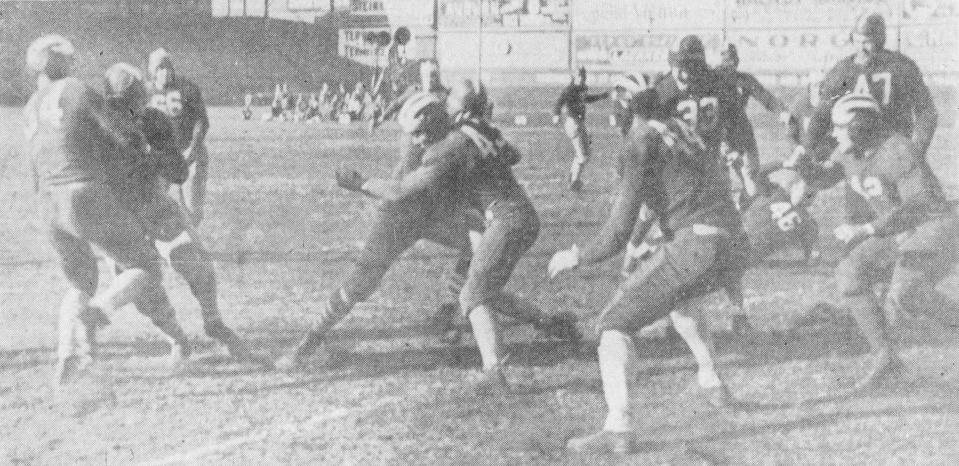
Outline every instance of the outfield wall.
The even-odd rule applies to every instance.
[[[888,19],[888,48],[900,50],[915,60],[933,84],[952,85],[959,79],[959,0],[605,0],[601,2],[582,0],[552,0],[516,2],[502,6],[495,0],[439,0],[436,52],[445,75],[475,75],[481,67],[483,76],[492,85],[551,85],[568,80],[569,70],[585,65],[599,85],[621,71],[655,72],[665,70],[668,49],[686,34],[698,34],[705,42],[709,62],[716,63],[723,44],[734,43],[739,48],[743,69],[756,73],[765,83],[789,86],[801,84],[801,77],[814,70],[825,68],[852,51],[848,33],[857,16],[866,11],[879,11]],[[543,3],[553,4],[547,12],[543,12]],[[532,2],[541,4],[538,11],[529,6]]]

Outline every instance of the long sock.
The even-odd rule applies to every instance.
[[[699,312],[690,310],[674,311],[670,313],[674,328],[687,344],[691,351],[698,365],[697,381],[702,388],[713,388],[722,385],[721,380],[716,372],[712,354],[712,344],[711,337],[701,324]]]
[[[487,305],[480,305],[472,310],[469,315],[469,318],[481,357],[484,370],[492,369],[500,365],[501,361],[499,343],[499,335],[497,329],[495,320],[491,311]]]
[[[110,315],[117,309],[133,302],[151,286],[151,278],[149,273],[145,270],[137,268],[130,268],[118,274],[107,288],[88,301],[90,305],[99,308],[109,315]]]
[[[184,278],[201,308],[204,323],[218,322],[222,320],[218,306],[217,291],[217,282],[215,269],[204,253],[196,244],[191,242],[180,246],[173,250],[170,255],[170,261],[174,270]]]
[[[613,330],[607,330],[602,333],[598,350],[599,362],[605,400],[608,411],[603,430],[617,432],[631,432],[632,421],[630,400],[636,357],[633,343],[629,336],[619,331]]]
[[[843,300],[845,306],[849,309],[857,324],[860,330],[868,341],[873,352],[880,350],[886,349],[890,346],[880,309],[871,293],[865,293],[851,296],[845,296]]]
[[[90,299],[89,295],[77,289],[69,288],[61,301],[58,313],[58,346],[57,350],[58,358],[62,360],[73,355],[89,355],[91,350],[90,343],[87,338],[85,323],[80,319],[80,315]]]

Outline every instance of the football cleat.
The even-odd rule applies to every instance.
[[[731,408],[736,405],[736,401],[732,394],[725,383],[715,387],[708,388],[700,387],[701,394],[708,403],[714,408],[721,409]]]
[[[218,341],[222,344],[227,347],[228,352],[232,358],[242,361],[254,361],[255,358],[252,352],[239,336],[232,330],[219,320],[204,322],[204,330],[206,335]]]
[[[311,329],[303,338],[293,352],[282,357],[275,362],[275,367],[282,371],[292,371],[303,367],[308,359],[319,349],[323,342],[324,337],[323,334],[315,329]]]
[[[53,377],[53,385],[58,386],[62,385],[70,380],[75,378],[89,368],[92,364],[93,360],[90,356],[82,355],[72,355],[65,358],[59,359],[55,365]]]
[[[500,365],[496,367],[484,370],[474,385],[474,390],[478,396],[505,396],[511,394],[511,388]]]
[[[570,439],[567,443],[567,449],[580,454],[587,453],[600,453],[629,454],[635,452],[635,439],[633,433],[629,432],[615,432],[602,430],[593,434]]]

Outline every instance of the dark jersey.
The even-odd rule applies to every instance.
[[[868,203],[874,215],[873,226],[877,235],[882,236],[904,232],[938,216],[952,213],[952,209],[945,197],[940,184],[924,157],[918,152],[909,138],[898,133],[894,133],[877,148],[869,150],[865,154],[837,153],[833,155],[833,171],[842,171],[850,188]]]
[[[138,147],[143,141],[135,137],[120,123],[109,117],[103,97],[75,78],[66,78],[44,84],[31,97],[24,110],[26,121],[26,138],[32,166],[35,174],[42,185],[51,186],[77,182],[106,182],[108,162],[116,157],[117,148]]]
[[[659,97],[658,110],[655,119],[664,121],[673,118],[679,118],[693,127],[704,142],[709,152],[718,156],[720,142],[734,134],[738,111],[735,82],[727,75],[723,75],[711,69],[707,69],[692,77],[684,90],[672,75],[665,75],[654,84]],[[733,141],[729,141],[733,147],[739,147]]]
[[[933,136],[937,120],[936,110],[921,73],[913,61],[899,52],[884,50],[876,54],[866,63],[859,62],[854,54],[840,61],[827,74],[820,89],[820,102],[810,122],[804,145],[807,150],[815,146],[818,141],[828,134],[830,126],[830,112],[835,99],[847,93],[869,93],[879,102],[885,122],[893,130],[913,139],[920,154],[925,154]]]
[[[150,106],[159,110],[168,116],[174,125],[177,144],[180,150],[184,150],[192,142],[194,129],[197,123],[208,124],[206,108],[201,95],[199,87],[191,81],[175,74],[163,89],[155,90],[151,97]]]
[[[564,89],[554,107],[554,115],[559,115],[565,111],[566,115],[581,121],[585,118],[586,108],[586,104],[593,103],[608,97],[609,93],[590,94],[586,85],[571,83]]]
[[[160,178],[169,182],[180,184],[184,182],[188,175],[188,166],[176,144],[175,131],[171,121],[159,110],[147,107],[143,116],[135,120],[131,129],[140,132],[148,144],[147,151],[118,151],[120,158],[111,164],[109,184],[124,199],[132,201],[135,205],[148,203],[159,190],[155,189],[162,182]],[[118,118],[129,117],[116,111],[113,115]]]
[[[741,229],[739,217],[728,193],[726,172],[720,161],[706,150],[705,145],[688,124],[678,119],[671,118],[662,122],[637,120],[631,129],[622,161],[623,165],[618,197],[607,221],[596,239],[584,251],[581,259],[583,263],[600,262],[617,253],[635,234],[643,237],[654,219],[658,220],[661,227],[667,234],[699,223],[722,228],[733,234]],[[643,204],[654,216],[640,219],[640,211]]]

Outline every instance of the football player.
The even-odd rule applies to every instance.
[[[562,117],[566,135],[570,138],[574,148],[574,158],[570,170],[569,185],[571,190],[578,191],[582,188],[582,172],[591,155],[590,150],[591,143],[589,134],[586,129],[586,105],[597,102],[608,97],[611,93],[590,94],[586,83],[587,73],[585,68],[580,68],[578,72],[578,83],[576,76],[571,76],[569,85],[562,92],[554,107],[552,124],[557,125]]]
[[[483,217],[475,207],[467,205],[460,197],[458,183],[430,181],[425,189],[397,194],[377,187],[398,185],[411,176],[422,177],[419,173],[424,169],[432,170],[432,165],[456,149],[463,150],[467,141],[461,136],[449,140],[450,122],[442,101],[433,93],[421,93],[408,98],[398,116],[398,122],[408,138],[410,150],[396,168],[392,180],[364,180],[357,172],[338,172],[337,179],[342,187],[383,199],[360,257],[341,287],[330,297],[317,322],[304,337],[294,352],[278,361],[277,366],[286,369],[300,365],[319,348],[329,331],[348,314],[355,304],[368,298],[378,286],[382,277],[402,253],[420,239],[427,239],[462,252],[456,271],[465,277],[463,281],[469,286],[470,281],[466,271],[474,268],[477,260],[468,258],[483,251],[473,244],[483,233]],[[559,328],[558,321],[536,312],[536,314],[518,314],[519,318],[543,328]],[[560,322],[567,327],[575,330],[574,323]],[[463,286],[453,283],[452,288]]]
[[[959,257],[959,220],[952,204],[946,200],[939,181],[928,164],[923,153],[924,148],[902,133],[895,123],[889,121],[881,102],[868,93],[852,93],[839,98],[832,107],[830,115],[837,147],[830,160],[821,166],[826,177],[837,181],[843,177],[854,193],[869,206],[872,220],[862,223],[844,223],[834,230],[834,237],[851,246],[851,251],[837,266],[835,274],[843,306],[850,311],[870,344],[873,367],[856,387],[867,386],[898,367],[899,360],[886,333],[904,315],[926,314],[954,329],[959,325],[959,304],[936,290],[936,284],[948,274]],[[889,279],[889,284],[884,303],[873,292],[873,284]]]
[[[97,329],[109,323],[108,315],[125,304],[134,303],[173,341],[172,362],[179,361],[189,353],[186,335],[175,320],[172,308],[163,289],[159,258],[134,215],[122,206],[107,184],[110,163],[126,151],[141,152],[146,149],[142,134],[110,117],[102,96],[70,75],[74,48],[68,40],[58,35],[46,35],[34,41],[27,50],[27,68],[37,75],[38,88],[25,107],[27,146],[35,176],[46,204],[49,237],[60,258],[69,286],[59,309],[57,362],[54,379],[58,385],[91,364],[95,353]],[[108,288],[98,291],[98,266],[93,251],[94,246],[123,268]]]
[[[808,129],[803,142],[804,152],[811,152],[829,133],[831,107],[837,98],[848,93],[869,94],[879,103],[882,117],[891,129],[911,138],[915,147],[924,156],[933,137],[937,122],[937,112],[921,72],[912,60],[901,53],[885,49],[886,25],[883,16],[877,13],[863,15],[858,18],[851,33],[851,39],[856,48],[856,52],[838,62],[826,75],[821,86],[819,103],[808,125]]]
[[[530,248],[538,235],[539,219],[525,191],[513,175],[512,167],[520,158],[520,154],[484,118],[488,105],[485,90],[470,80],[461,80],[453,87],[446,104],[453,117],[454,129],[445,139],[431,147],[423,156],[423,165],[398,180],[365,179],[356,173],[349,174],[344,185],[390,199],[411,199],[441,188],[453,200],[464,203],[480,212],[485,222],[473,248],[473,254],[459,298],[461,311],[469,320],[480,351],[483,367],[483,377],[477,388],[481,390],[508,391],[509,387],[503,370],[499,334],[494,314],[501,314],[551,330],[562,339],[578,340],[579,334],[572,314],[550,316],[545,314],[532,303],[503,290],[517,262]]]
[[[599,263],[613,256],[630,244],[628,254],[634,259],[625,265],[625,278],[598,318],[597,330],[600,334],[599,365],[608,412],[603,429],[599,433],[569,440],[568,448],[577,452],[607,449],[626,454],[633,448],[632,421],[630,403],[637,359],[631,334],[665,316],[669,316],[676,330],[689,346],[698,364],[698,383],[713,404],[721,406],[731,402],[731,395],[715,369],[709,333],[700,318],[704,298],[721,289],[726,289],[728,294],[737,294],[746,265],[742,230],[737,213],[727,190],[727,176],[720,160],[706,150],[706,146],[686,121],[672,117],[657,119],[657,89],[650,89],[639,94],[635,102],[635,114],[626,149],[629,155],[616,200],[608,219],[593,242],[581,250],[575,245],[554,255],[548,266],[550,276],[554,277],[562,271]],[[663,242],[636,255],[637,247],[657,220],[663,232]]]
[[[739,203],[745,206],[747,199],[756,195],[756,176],[760,167],[758,148],[752,124],[748,118],[746,109],[750,98],[754,98],[769,111],[778,114],[780,121],[787,125],[791,117],[784,104],[764,87],[752,74],[738,70],[739,58],[735,44],[729,44],[721,54],[721,63],[716,69],[735,84],[736,121],[734,125],[734,132],[728,139],[733,142],[726,153],[727,163],[740,181],[745,195]]]
[[[180,193],[185,201],[186,208],[194,225],[199,225],[203,218],[206,187],[208,179],[209,158],[205,140],[209,125],[206,108],[199,87],[187,78],[175,73],[170,55],[164,48],[155,49],[149,56],[148,61],[152,85],[150,105],[165,113],[172,120],[175,129],[177,144],[190,167],[190,173],[186,182],[182,185]]]
[[[818,241],[819,233],[818,224],[806,208],[814,198],[814,191],[809,189],[799,171],[792,167],[784,167],[780,164],[774,164],[760,170],[757,177],[757,191],[755,199],[742,214],[743,225],[750,242],[751,257],[755,261],[760,261],[777,251],[796,246],[801,250],[804,260],[808,264],[818,257],[815,247]]]
[[[176,200],[168,196],[169,185],[183,183],[188,178],[189,169],[176,144],[175,129],[167,117],[157,109],[147,107],[147,92],[144,78],[140,70],[130,64],[119,63],[110,67],[105,74],[105,87],[107,102],[116,118],[129,120],[130,124],[145,135],[149,149],[146,153],[124,152],[113,168],[113,174],[108,181],[121,202],[136,215],[147,235],[174,270],[184,278],[200,305],[206,334],[225,345],[232,357],[251,361],[252,355],[237,335],[224,323],[218,307],[216,274],[212,263],[186,213]]]
[[[649,78],[645,75],[630,74],[618,75],[614,80],[611,95],[611,99],[613,102],[614,110],[610,117],[610,121],[612,126],[616,127],[624,138],[628,137],[628,133],[632,125],[633,114],[631,104],[635,95],[644,90],[649,86]]]
[[[449,90],[443,86],[440,80],[440,74],[435,62],[428,60],[422,60],[419,65],[419,83],[404,83],[406,86],[401,95],[392,96],[393,98],[382,111],[375,114],[370,124],[370,131],[374,130],[385,121],[393,117],[402,107],[407,100],[412,96],[425,91],[433,94],[444,101]],[[396,76],[395,84],[402,80],[403,76]]]

